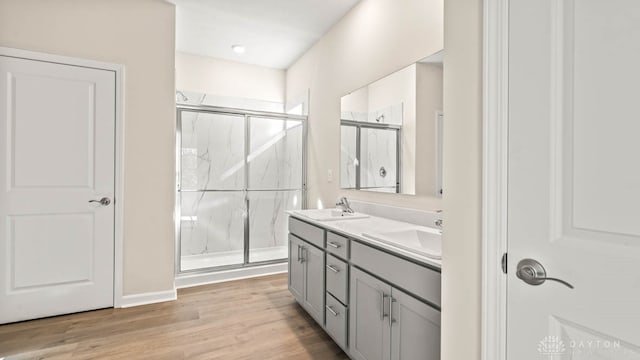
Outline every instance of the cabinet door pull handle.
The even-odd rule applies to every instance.
[[[389,326],[393,326],[391,325],[396,322],[396,320],[393,316],[393,303],[395,303],[398,301],[392,297],[388,297],[390,298],[389,305]]]
[[[339,273],[340,271],[341,270],[337,268],[333,265],[326,265],[327,268],[335,273]]]
[[[329,311],[332,315],[337,317],[340,314],[334,310],[331,306],[327,305],[326,307],[327,311]]]
[[[306,261],[305,256],[305,252],[306,248],[305,246],[301,246],[301,262],[304,263]]]
[[[385,306],[388,296],[384,294],[385,293],[381,291],[380,294],[381,307],[380,308],[380,320],[383,321],[385,317],[389,316],[388,315],[385,311],[386,306]]]
[[[301,254],[301,248],[299,244],[297,246],[297,261],[300,262],[301,262],[301,257],[300,252]]]
[[[337,249],[341,247],[341,245],[337,243],[333,242],[327,242],[328,247],[329,246]]]

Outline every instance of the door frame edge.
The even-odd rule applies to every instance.
[[[0,46],[0,55],[10,57],[54,63],[111,71],[115,73],[115,157],[114,176],[115,174],[114,203],[114,260],[113,307],[118,308],[123,306],[123,288],[124,284],[123,271],[124,260],[123,256],[124,222],[124,94],[125,66],[121,64],[111,63],[34,51]]]
[[[502,271],[501,262],[503,254],[507,253],[507,204],[508,158],[508,49],[509,0],[484,0],[483,7],[483,153],[482,218],[482,281],[481,336],[481,360],[507,360],[507,277]]]

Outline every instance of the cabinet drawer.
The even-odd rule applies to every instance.
[[[348,253],[349,239],[345,237],[331,232],[327,232],[326,250],[339,257],[344,259],[348,259]]]
[[[441,306],[441,274],[429,268],[424,267],[404,259],[352,240],[351,245],[351,261],[352,263],[385,280],[392,284],[402,288],[407,291],[416,295],[439,307]]]
[[[347,308],[327,292],[326,297],[325,317],[326,315],[326,331],[342,349],[346,349],[347,341],[347,313],[346,315]]]
[[[326,254],[326,290],[332,294],[336,298],[343,303],[347,303],[348,272],[348,264],[341,260],[330,254]]]
[[[324,229],[315,226],[304,222],[297,219],[293,217],[289,217],[289,232],[310,243],[320,248],[324,248]]]

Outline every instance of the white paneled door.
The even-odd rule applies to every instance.
[[[0,56],[0,322],[5,323],[113,306],[114,250],[114,210],[115,72],[84,67],[4,56]]]
[[[640,358],[640,21],[640,3],[635,0],[510,0],[509,5],[509,119],[508,228],[507,356],[509,360],[570,359],[630,360]]]

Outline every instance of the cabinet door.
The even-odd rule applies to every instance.
[[[308,311],[320,324],[324,325],[324,298],[325,296],[324,279],[325,274],[324,269],[324,251],[306,243],[304,243],[303,258],[305,269],[305,293],[304,300]]]
[[[393,287],[392,293],[391,310],[392,327],[391,330],[391,360],[440,360],[440,311]]]
[[[294,236],[289,235],[289,264],[288,281],[289,289],[292,294],[299,302],[303,303],[304,285],[304,263],[300,261],[301,259],[301,251],[303,242]]]
[[[357,360],[389,360],[391,355],[390,344],[390,328],[388,308],[392,288],[387,284],[352,266],[350,280],[350,293],[349,350],[352,357]]]

